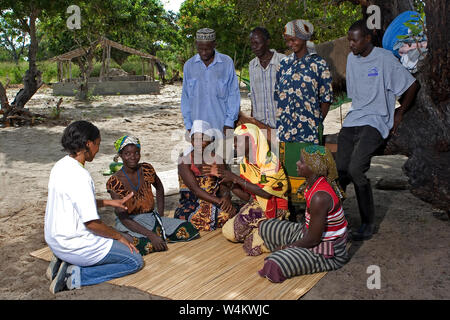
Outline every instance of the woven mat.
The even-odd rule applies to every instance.
[[[177,300],[295,300],[307,293],[327,272],[295,277],[287,280],[282,283],[272,283],[268,280],[259,276],[257,272],[263,265],[263,261],[267,254],[256,257],[248,257],[243,250],[242,245],[230,242],[223,237],[220,229],[215,231],[202,233],[200,238],[189,242],[168,244],[169,250],[165,252],[157,252],[144,256],[145,266],[141,271],[125,277],[109,281],[109,283],[124,286],[131,286],[155,295]],[[52,254],[50,248],[46,247],[42,249],[29,253],[34,257],[50,261]]]

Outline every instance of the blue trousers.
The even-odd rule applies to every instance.
[[[80,267],[80,282],[81,286],[93,285],[131,274],[140,270],[144,264],[142,257],[139,253],[134,252],[132,253],[129,248],[122,243],[116,240],[114,240],[113,244],[108,254],[100,261],[94,265],[88,266]]]

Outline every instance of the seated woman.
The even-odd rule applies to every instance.
[[[68,154],[54,165],[51,171],[48,186],[48,199],[46,208],[44,233],[46,241],[54,255],[47,270],[47,276],[51,281],[50,290],[53,294],[66,289],[72,290],[83,286],[92,285],[137,272],[143,265],[143,260],[135,246],[120,233],[102,222],[97,211],[97,207],[110,206],[126,209],[124,205],[132,194],[122,199],[112,200],[95,200],[95,194],[94,183],[89,173],[84,167],[85,163],[93,160],[99,149],[101,139],[99,129],[87,121],[77,121],[72,123],[64,130],[61,142],[64,149]]]
[[[124,164],[121,169],[108,179],[105,187],[113,199],[119,199],[134,194],[131,198],[125,202],[127,209],[116,208],[117,218],[115,228],[128,235],[142,255],[157,251],[163,251],[167,250],[166,239],[168,242],[189,241],[199,236],[198,230],[189,222],[164,216],[164,188],[153,167],[148,163],[140,163],[140,157],[141,145],[139,139],[132,136],[123,136],[113,144]],[[158,212],[155,209],[155,203],[151,185],[155,186]]]
[[[207,165],[206,162],[210,164],[215,162],[220,169],[226,167],[222,160],[217,157],[212,149],[208,152],[209,147],[213,147],[211,144],[215,135],[208,122],[200,120],[194,120],[190,133],[192,147],[180,157],[179,161],[178,170],[180,182],[180,196],[179,205],[175,212],[174,218],[184,219],[191,222],[197,229],[205,231],[211,231],[222,227],[227,220],[236,213],[236,209],[232,206],[229,188],[224,184],[219,184],[217,177],[203,173],[203,168]]]
[[[264,252],[269,252],[258,235],[258,224],[267,219],[273,218],[282,219],[288,218],[289,215],[287,197],[288,186],[286,176],[275,154],[269,150],[269,146],[266,138],[260,129],[255,124],[248,123],[238,126],[235,130],[235,145],[238,155],[244,155],[243,161],[240,166],[240,177],[225,169],[212,166],[205,167],[205,173],[215,175],[221,178],[221,183],[233,182],[232,192],[247,203],[242,207],[237,215],[229,220],[223,227],[222,232],[227,239],[234,242],[244,242],[244,249],[248,255],[258,255]]]
[[[259,226],[259,234],[263,240],[266,247],[272,252],[265,260],[264,267],[258,272],[261,276],[266,277],[273,282],[281,282],[288,278],[300,275],[336,270],[343,266],[348,261],[348,254],[346,249],[347,239],[347,223],[341,203],[334,189],[327,180],[327,165],[325,157],[325,146],[309,146],[301,150],[301,159],[296,163],[298,174],[307,178],[307,188],[304,194],[306,201],[305,223],[303,224],[287,221],[281,221],[273,219],[263,221]]]

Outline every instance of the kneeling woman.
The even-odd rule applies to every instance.
[[[156,251],[163,251],[167,250],[166,240],[170,242],[189,241],[199,236],[198,230],[189,222],[164,216],[164,188],[153,167],[148,163],[140,163],[140,156],[141,145],[138,138],[130,136],[123,136],[114,143],[115,148],[123,162],[122,168],[107,180],[106,187],[113,199],[120,199],[133,193],[132,197],[125,203],[127,210],[116,208],[118,219],[115,226],[117,230],[129,235],[130,239],[143,255]],[[152,191],[152,184],[155,188],[158,212],[155,209],[155,203]]]
[[[94,183],[89,173],[84,167],[85,163],[93,160],[99,149],[101,139],[99,129],[87,121],[76,121],[69,125],[64,131],[61,142],[68,155],[58,161],[51,170],[48,186],[48,198],[45,216],[45,240],[53,252],[54,256],[47,270],[47,277],[53,280],[50,286],[50,292],[55,293],[66,289],[75,289],[83,286],[96,284],[136,272],[143,267],[143,260],[134,245],[127,240],[121,233],[103,223],[98,215],[97,208],[103,206],[111,206],[125,208],[124,204],[131,196],[116,200],[96,200]]]
[[[261,276],[266,277],[273,282],[283,282],[285,279],[300,275],[336,270],[343,266],[348,261],[348,254],[346,249],[347,239],[347,224],[341,203],[335,191],[326,178],[327,174],[326,151],[323,146],[309,146],[301,150],[301,157],[297,164],[298,175],[306,177],[308,186],[305,192],[305,197],[307,206],[305,214],[305,224],[286,221],[280,221],[273,219],[262,222],[259,226],[259,233],[268,249],[273,252],[265,260],[264,267],[258,272]]]

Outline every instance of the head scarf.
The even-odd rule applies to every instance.
[[[126,146],[130,144],[134,144],[135,145],[140,149],[141,147],[140,140],[137,138],[133,136],[131,136],[125,135],[118,139],[114,142],[114,146],[118,154],[119,153],[120,153],[122,149]]]
[[[317,145],[309,145],[301,150],[301,156],[304,163],[310,167],[312,171],[316,174],[320,176],[324,176],[328,182],[333,188],[339,198],[343,198],[344,196],[342,190],[339,186],[337,182],[338,174],[335,162],[332,154],[329,149],[323,146]]]
[[[311,37],[313,33],[314,29],[313,25],[308,21],[306,20],[299,19],[288,22],[285,26],[284,31],[285,36],[286,35],[293,36],[299,38],[303,40],[310,40]]]
[[[251,162],[245,158],[241,164],[240,169],[240,173],[241,177],[250,182],[257,185],[265,191],[275,197],[267,199],[254,195],[256,199],[268,218],[275,218],[277,208],[283,209],[287,209],[287,200],[288,182],[284,171],[276,155],[270,151],[268,142],[261,130],[255,125],[250,123],[246,123],[237,127],[234,132],[236,136],[248,136],[250,139],[250,153],[249,157]]]
[[[215,41],[216,37],[216,34],[214,30],[209,28],[201,28],[203,29],[199,29],[196,33],[196,41],[201,41],[206,42],[211,41]]]

